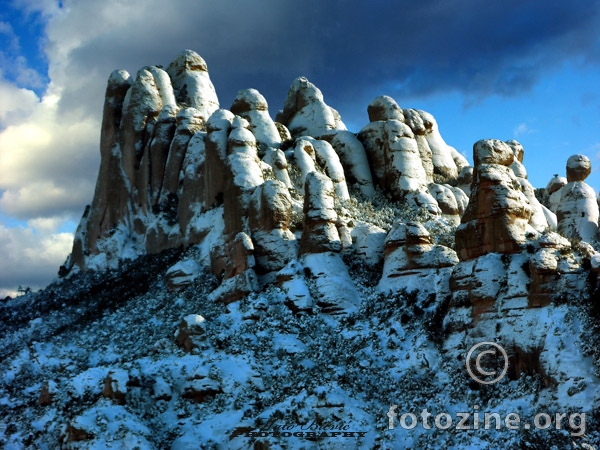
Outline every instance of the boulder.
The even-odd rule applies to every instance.
[[[180,261],[168,269],[165,275],[168,289],[173,290],[179,289],[187,286],[190,284],[201,274],[202,270],[201,266],[195,261],[191,259],[185,259],[187,260]]]
[[[176,338],[177,345],[187,352],[191,352],[194,348],[203,347],[206,340],[206,321],[204,317],[196,314],[192,314],[185,317],[181,320]]]

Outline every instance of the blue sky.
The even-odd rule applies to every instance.
[[[481,138],[517,139],[524,145],[526,170],[533,185],[542,188],[555,173],[563,175],[567,158],[576,152],[590,156],[594,169],[587,182],[598,191],[600,183],[600,2],[535,0],[439,0],[409,1],[308,0],[300,3],[277,0],[233,1],[183,0],[132,0],[125,2],[114,0],[7,0],[0,9],[0,255],[0,295],[13,292],[19,284],[41,288],[53,278],[69,252],[72,234],[86,203],[91,202],[99,160],[98,143],[104,91],[111,70],[122,68],[133,74],[144,65],[169,63],[183,48],[191,48],[205,58],[222,107],[229,108],[238,90],[255,87],[268,99],[272,116],[282,107],[289,86],[295,77],[305,75],[322,90],[328,104],[338,109],[350,130],[357,131],[367,122],[366,106],[376,95],[392,95],[401,107],[421,108],[436,116],[443,138],[471,159],[472,144]]]

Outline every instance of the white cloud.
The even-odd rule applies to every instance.
[[[75,118],[69,112],[63,113],[58,110],[57,102],[60,94],[56,89],[48,89],[57,93],[48,94],[38,102],[34,93],[0,81],[0,92],[7,92],[11,102],[0,107],[0,116],[3,120],[4,128],[0,133],[0,171],[3,175],[0,181],[0,190],[4,191],[0,199],[0,208],[9,214],[24,219],[62,215],[67,210],[78,216],[85,203],[91,201],[98,162],[98,140],[99,120],[92,117]]]
[[[528,124],[524,123],[520,123],[517,127],[514,128],[513,133],[514,137],[517,138],[522,137],[520,136],[531,134],[537,132],[537,130],[530,128]]]
[[[29,222],[26,227],[21,226],[15,227],[7,227],[0,225],[0,285],[0,296],[13,295],[19,285],[28,286],[34,289],[38,289],[46,285],[57,276],[59,266],[63,264],[71,249],[73,237],[73,233],[55,232],[63,222],[55,220],[53,224],[46,222]]]

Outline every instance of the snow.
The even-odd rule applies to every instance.
[[[242,272],[226,280],[212,275],[211,253],[231,243],[224,234],[224,206],[182,203],[190,214],[186,230],[159,214],[138,213],[136,204],[85,261],[92,272],[75,271],[46,290],[0,304],[0,447],[5,448],[77,449],[306,448],[560,448],[599,441],[596,405],[600,399],[597,307],[590,298],[600,261],[595,237],[585,224],[597,224],[596,195],[590,195],[584,182],[555,180],[552,195],[571,201],[559,207],[558,221],[588,236],[589,244],[548,231],[557,225],[553,213],[539,205],[513,144],[502,143],[497,154],[482,146],[475,148],[477,162],[511,164],[520,184],[519,208],[532,204],[539,215],[529,225],[523,248],[512,254],[491,253],[460,263],[452,247],[456,227],[467,202],[469,172],[466,159],[442,139],[434,118],[426,112],[400,109],[390,97],[379,97],[370,106],[369,115],[387,120],[364,126],[360,140],[346,129],[337,112],[325,104],[322,93],[304,77],[294,81],[280,117],[297,139],[285,152],[264,98],[254,89],[238,93],[239,115],[219,108],[203,59],[187,50],[165,72],[155,66],[143,69],[127,95],[125,111],[135,131],[152,132],[151,120],[178,113],[179,135],[173,141],[180,153],[172,154],[177,191],[193,198],[212,183],[194,185],[205,162],[221,168],[214,177],[233,175],[234,190],[243,190],[241,201],[261,209],[260,199],[276,194],[274,176],[290,188],[283,201],[272,208],[293,212],[289,231],[287,217],[274,219],[275,229],[254,229],[251,218],[241,216],[247,250],[268,247],[272,273],[258,277],[250,254]],[[402,413],[472,411],[475,405],[504,415],[515,410],[528,416],[538,411],[576,411],[590,414],[587,436],[576,439],[561,431],[541,433],[471,430],[388,429],[386,412],[391,404],[399,404]],[[510,351],[514,373],[492,386],[476,385],[465,371],[465,356],[470,346],[485,339],[500,342]],[[272,432],[279,426],[295,431],[328,422],[365,433],[363,437],[318,439],[245,436],[246,431]],[[146,256],[147,235],[133,233],[134,224],[178,244],[189,244],[182,235],[194,235],[193,245]],[[547,302],[535,300],[534,288],[549,290]],[[129,75],[117,71],[108,83],[122,83]],[[401,197],[387,198],[395,190],[402,191]],[[369,201],[354,197],[355,188]],[[371,169],[381,187],[374,188]],[[193,106],[180,109],[176,100]],[[369,148],[372,169],[363,144]],[[120,162],[119,147],[113,155]]]

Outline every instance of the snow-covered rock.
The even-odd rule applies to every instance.
[[[599,210],[595,191],[584,181],[591,171],[591,162],[586,156],[578,154],[570,157],[567,162],[567,177],[568,183],[560,189],[561,196],[556,211],[558,224],[557,231],[572,241],[582,240],[590,243],[598,240],[598,230]]]
[[[305,184],[304,217],[303,233],[300,242],[300,253],[319,253],[329,251],[341,251],[341,243],[339,234],[336,225],[338,217],[335,207],[335,192],[333,183],[330,178],[325,175],[315,171],[308,173]]]
[[[219,103],[216,92],[209,75],[206,63],[198,54],[191,50],[183,50],[171,63],[167,69],[167,73],[169,74],[178,103],[183,103],[199,111],[201,117],[206,121],[219,107]]]
[[[267,101],[256,89],[246,89],[239,91],[230,109],[231,112],[247,120],[250,125],[250,129],[255,136],[258,143],[261,154],[264,154],[266,148],[273,148],[277,149],[281,146],[282,140],[278,130],[269,114]]]
[[[193,282],[194,279],[198,277],[201,272],[202,268],[195,260],[189,259],[188,260],[179,261],[179,262],[168,269],[166,273],[167,287],[171,289],[176,289],[188,285]]]
[[[510,146],[500,140],[482,140],[474,144],[474,180],[469,204],[456,231],[456,251],[461,260],[473,259],[491,252],[508,253],[518,253],[526,242],[526,230],[532,213],[529,201],[520,189],[517,178],[509,167],[514,159],[514,154]]]
[[[282,111],[278,113],[275,120],[286,126],[293,137],[304,136],[311,136],[318,138],[332,130],[346,130],[346,127],[342,121],[338,112],[324,102],[324,98],[322,92],[313,84],[304,77],[298,77],[291,85]]]

